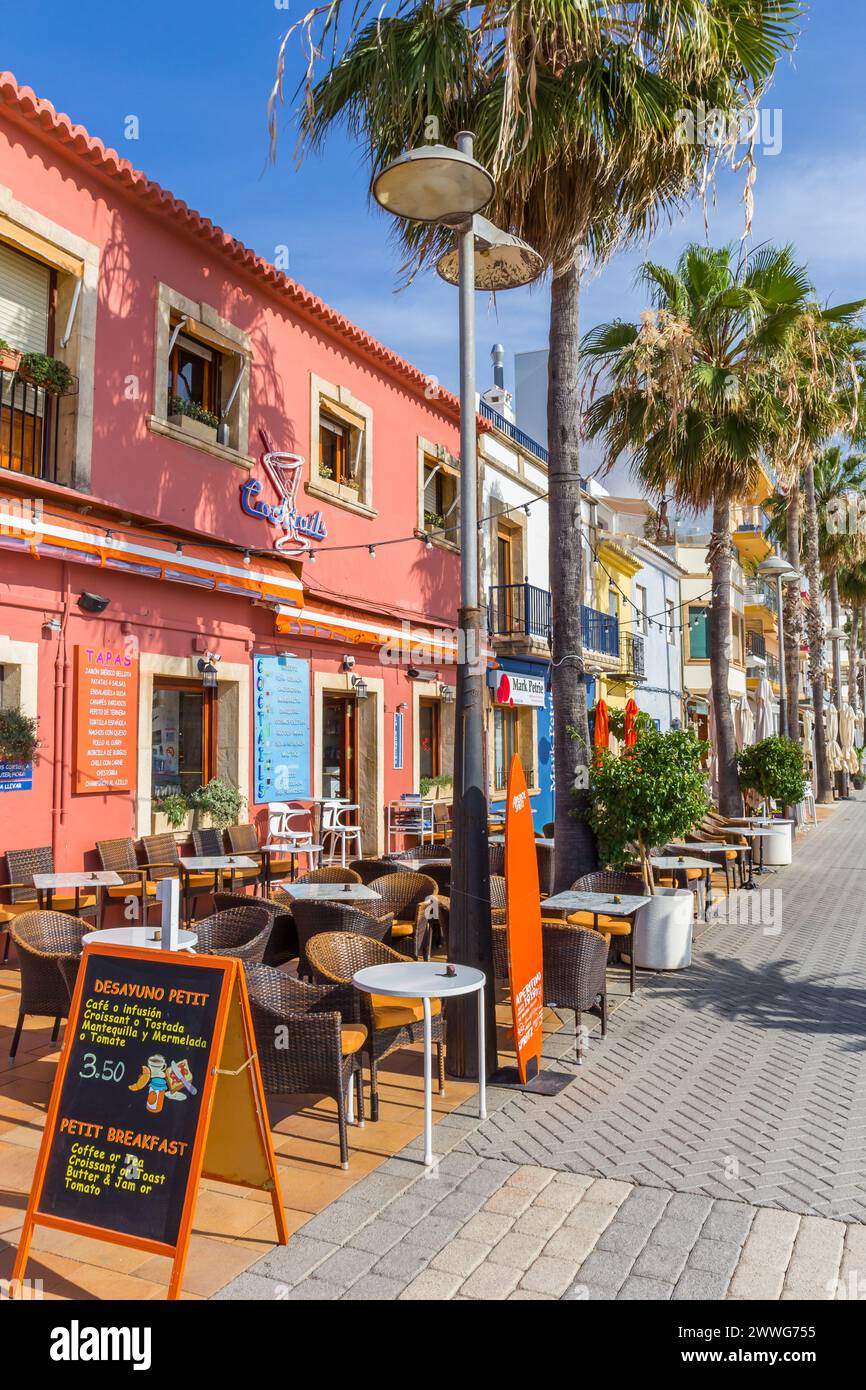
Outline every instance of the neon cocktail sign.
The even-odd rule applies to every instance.
[[[272,484],[279,500],[271,505],[259,497],[263,487],[257,479],[250,479],[241,487],[241,506],[246,514],[282,529],[283,534],[274,540],[274,549],[293,556],[299,556],[309,552],[312,540],[321,541],[327,534],[326,526],[320,510],[308,515],[299,514],[295,504],[304,460],[300,455],[275,451],[265,431],[260,431],[266,450],[262,458],[262,465]]]

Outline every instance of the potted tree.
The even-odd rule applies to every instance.
[[[35,756],[39,745],[37,717],[25,715],[19,708],[0,708],[0,761],[16,765],[31,763]]]
[[[219,417],[196,402],[172,395],[169,400],[169,422],[185,432],[208,443],[216,443],[219,424]]]
[[[769,814],[773,800],[792,807],[802,802],[805,792],[805,773],[802,748],[800,744],[786,738],[774,735],[743,749],[737,756],[741,784],[756,793],[765,804],[765,812]],[[775,865],[789,864],[792,858],[791,827],[790,822],[780,822],[774,835],[766,837],[762,857],[764,862]]]
[[[659,732],[647,719],[638,719],[636,744],[617,756],[605,749],[597,751],[590,773],[590,823],[597,834],[601,861],[621,869],[638,854],[645,891],[653,899],[637,916],[634,936],[635,964],[652,969],[683,969],[691,960],[692,895],[689,889],[657,887],[654,879],[650,854],[652,848],[680,838],[691,830],[708,808],[702,759],[708,748],[690,731]]]

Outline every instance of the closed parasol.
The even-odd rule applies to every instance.
[[[607,705],[603,699],[599,699],[595,707],[593,742],[596,750],[608,749],[609,745],[609,722]]]
[[[625,706],[624,737],[625,747],[628,748],[635,746],[637,739],[636,719],[638,714],[638,706],[633,698],[629,698]]]

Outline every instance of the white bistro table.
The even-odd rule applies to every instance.
[[[702,890],[704,919],[706,920],[707,911],[712,902],[712,865],[710,861],[686,855],[678,856],[662,855],[650,857],[650,866],[672,874],[676,883],[678,874],[684,875],[680,886],[688,887],[688,879],[684,872],[690,869],[700,869],[703,873],[703,886]]]
[[[630,962],[630,994],[635,992],[635,965],[634,940],[635,921],[637,912],[652,900],[645,896],[593,892],[578,890],[566,890],[542,901],[541,909],[558,910],[570,915],[580,912],[592,914],[594,924],[597,928],[599,914],[626,919],[630,924],[631,930],[628,938]]]
[[[446,974],[446,962],[438,961],[397,962],[363,968],[353,975],[353,984],[358,991],[392,997],[421,998],[423,1007],[424,1042],[424,1164],[431,1167],[434,1162],[432,1143],[432,1056],[431,999],[443,1000],[475,992],[478,999],[479,1118],[486,1119],[486,1080],[484,991],[486,979],[483,971],[457,964],[454,975]]]
[[[54,891],[74,890],[74,917],[79,917],[81,908],[80,903],[81,889],[89,889],[94,891],[97,899],[97,921],[102,922],[103,892],[105,888],[123,885],[123,879],[115,871],[74,871],[55,873],[37,873],[33,875],[33,883],[41,906],[43,893],[47,895],[47,910],[52,911]]]
[[[343,884],[336,882],[302,884],[286,881],[272,886],[279,887],[290,898],[300,901],[369,901],[381,899],[381,895],[366,884],[351,882]]]
[[[161,927],[134,927],[114,928],[87,933],[83,938],[83,945],[102,943],[112,945],[142,947],[149,949],[161,950]],[[178,950],[193,951],[198,941],[197,934],[187,930],[178,930]]]
[[[191,921],[191,902],[190,875],[194,873],[214,873],[213,893],[221,891],[224,871],[230,871],[230,891],[234,892],[236,871],[253,869],[258,870],[259,866],[253,858],[240,854],[202,855],[180,856],[185,910],[184,914],[187,922]]]

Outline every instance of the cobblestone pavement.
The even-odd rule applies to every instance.
[[[627,1299],[644,1300],[797,1299],[822,1300],[866,1297],[866,1227],[747,1204],[549,1169],[482,1159],[455,1149],[440,1161],[435,1179],[419,1176],[417,1163],[395,1158],[311,1220],[284,1248],[276,1248],[216,1296],[220,1299],[292,1300],[544,1300]]]
[[[431,1174],[419,1167],[419,1140],[360,1182],[218,1294],[218,1298],[357,1299],[580,1299],[865,1298],[866,1288],[866,1062],[866,812],[852,800],[797,845],[795,864],[763,880],[763,925],[721,920],[703,934],[692,969],[677,976],[642,976],[635,996],[615,1009],[607,1039],[592,1038],[584,1066],[574,1067],[571,1027],[546,1039],[547,1058],[576,1079],[555,1099],[491,1090],[488,1121],[478,1124],[472,1100],[437,1124],[433,1137],[440,1160]]]

